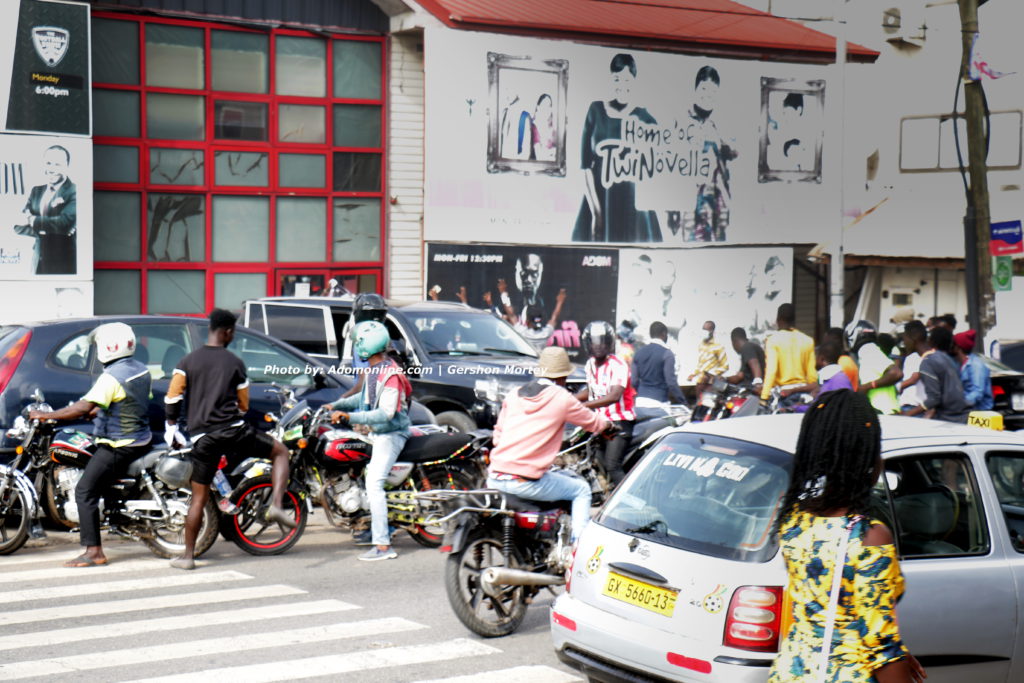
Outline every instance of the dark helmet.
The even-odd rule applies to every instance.
[[[615,341],[615,329],[606,321],[593,321],[584,328],[581,339],[582,348],[588,356],[594,356],[603,357],[613,352]]]
[[[353,308],[353,322],[356,324],[371,320],[383,323],[385,322],[388,307],[383,297],[376,293],[361,293],[356,297]]]
[[[845,335],[847,344],[851,351],[855,351],[865,344],[876,341],[876,326],[868,320],[859,320],[849,323],[845,330]]]

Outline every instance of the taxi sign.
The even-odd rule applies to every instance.
[[[1004,429],[1003,422],[1003,417],[1001,413],[994,411],[973,411],[969,413],[967,424],[980,427],[1001,431]]]

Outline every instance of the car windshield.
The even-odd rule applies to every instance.
[[[468,311],[445,311],[441,312],[405,312],[406,317],[416,329],[427,352],[440,355],[487,355],[536,358],[537,353],[511,326],[487,313]]]
[[[601,525],[655,542],[719,558],[751,562],[765,562],[775,555],[777,544],[772,528],[778,506],[788,486],[791,454],[761,445],[733,439],[681,432],[670,434],[657,443],[613,496],[597,519]]]

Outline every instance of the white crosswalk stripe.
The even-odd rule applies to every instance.
[[[498,670],[477,672],[469,675],[418,681],[414,683],[573,683],[583,680],[577,676],[546,666],[538,665],[536,666],[522,666]]]
[[[53,579],[63,579],[82,576],[83,568],[69,568],[60,566],[49,568],[0,573],[0,585],[12,583],[27,583],[43,581]],[[167,560],[153,559],[135,560],[113,563],[107,566],[94,568],[97,572],[101,571],[105,574],[124,573],[143,571],[156,568],[167,568]]]
[[[160,567],[166,568],[168,573],[146,578],[96,583],[63,585],[4,592],[0,592],[0,604],[7,605],[12,603],[108,593],[122,593],[128,591],[175,587],[207,583],[213,583],[251,579],[250,575],[231,570],[215,572],[175,573],[163,562]]]

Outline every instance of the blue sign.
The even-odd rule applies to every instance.
[[[1022,235],[1022,223],[1020,219],[1013,221],[995,222],[990,224],[990,253],[995,256],[1005,255],[1017,253],[1024,253],[1024,235]]]

